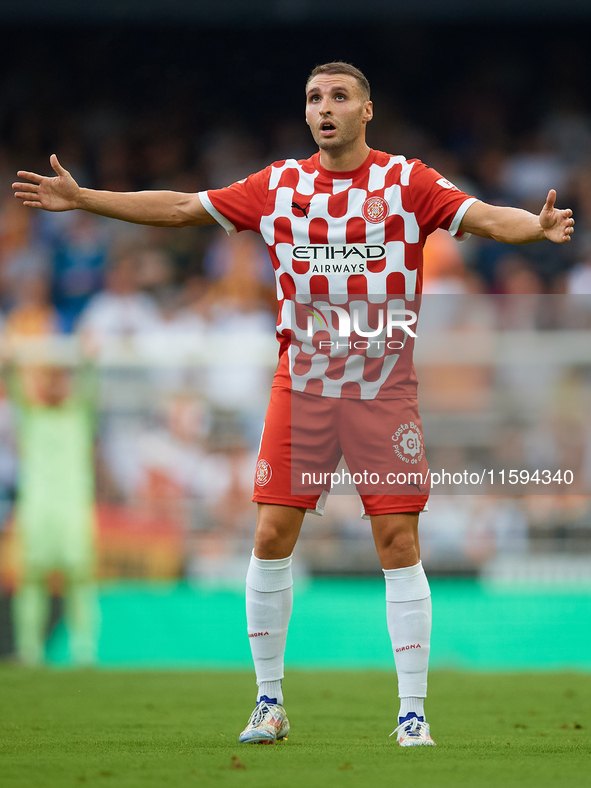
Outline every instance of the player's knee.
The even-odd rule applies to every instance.
[[[298,537],[304,513],[304,509],[280,506],[260,506],[255,535],[255,556],[262,559],[272,559],[283,558],[291,555]]]
[[[280,529],[272,524],[265,524],[265,526],[257,529],[255,541],[255,554],[260,558],[265,558],[274,557],[277,552],[281,552],[281,547],[286,540],[284,535]]]
[[[378,547],[379,550],[398,555],[414,553],[419,548],[416,539],[415,534],[406,530],[394,529],[380,535]]]
[[[258,558],[265,559],[275,559],[289,556],[293,552],[293,548],[297,539],[297,530],[295,533],[290,529],[286,529],[283,524],[276,523],[272,521],[268,521],[257,526],[255,537],[255,554]]]

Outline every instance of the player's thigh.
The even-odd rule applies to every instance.
[[[421,422],[416,401],[408,399],[395,400],[373,400],[369,401],[343,400],[339,428],[339,437],[346,461],[364,505],[365,512],[369,515],[422,511],[428,499],[430,479],[425,453]]]
[[[330,481],[330,475],[336,466],[341,455],[335,422],[338,415],[335,411],[334,400],[273,387],[266,416],[256,469],[253,501],[259,503],[280,505],[308,509],[315,509],[319,497]]]

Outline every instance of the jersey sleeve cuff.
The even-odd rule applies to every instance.
[[[465,200],[461,205],[455,215],[451,223],[448,232],[458,241],[463,241],[472,236],[471,233],[462,232],[460,229],[461,222],[466,212],[471,205],[477,202],[477,198],[473,197]]]
[[[219,224],[224,228],[229,235],[233,234],[237,232],[236,227],[214,207],[208,195],[207,191],[198,192],[198,195],[203,206],[207,211],[216,221]]]

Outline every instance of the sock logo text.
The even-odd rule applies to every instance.
[[[396,653],[403,651],[412,649],[421,648],[421,645],[417,643],[418,644],[405,645],[407,646],[400,647],[395,649]]]

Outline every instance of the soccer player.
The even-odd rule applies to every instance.
[[[291,558],[306,510],[321,512],[325,487],[312,481],[307,488],[294,490],[293,468],[331,471],[343,452],[351,471],[364,472],[374,460],[378,469],[407,470],[410,461],[423,480],[428,473],[416,400],[416,379],[410,356],[412,330],[398,323],[392,345],[403,349],[342,353],[331,342],[343,302],[364,312],[367,330],[378,305],[407,316],[422,287],[422,248],[428,234],[442,227],[458,238],[471,233],[515,245],[546,239],[559,243],[569,241],[573,228],[572,211],[555,208],[556,193],[551,189],[539,216],[515,208],[490,206],[464,193],[422,162],[373,150],[366,143],[366,129],[373,112],[368,81],[357,68],[340,61],[315,67],[306,84],[306,121],[320,150],[308,160],[278,162],[227,188],[189,195],[167,191],[116,193],[80,188],[54,155],[50,159],[57,178],[19,171],[24,182],[14,184],[16,195],[27,207],[58,211],[79,209],[136,223],[177,227],[218,223],[229,233],[249,229],[259,232],[266,241],[275,270],[279,305],[278,335],[280,359],[272,389],[255,476],[255,501],[259,504],[254,548],[246,580],[247,623],[258,684],[257,704],[239,741],[269,743],[286,738],[290,727],[283,706],[283,655],[292,605]],[[400,706],[396,731],[400,746],[434,745],[424,713],[431,624],[430,589],[419,557],[418,518],[427,503],[428,485],[410,483],[386,494],[366,483],[357,485],[385,575],[388,625],[398,674]],[[329,314],[323,330],[311,338],[305,331],[300,308],[307,306],[311,322]]]
[[[95,387],[91,369],[85,364],[75,373],[48,360],[43,366],[17,368],[11,362],[6,370],[12,402],[16,405],[18,418],[19,469],[15,522],[22,559],[22,576],[13,600],[13,613],[17,655],[23,664],[33,666],[41,665],[45,658],[45,635],[49,612],[49,580],[53,571],[61,572],[64,584],[64,608],[71,660],[75,666],[91,666],[96,660],[98,613],[95,582],[94,447],[95,420],[93,391]]]

